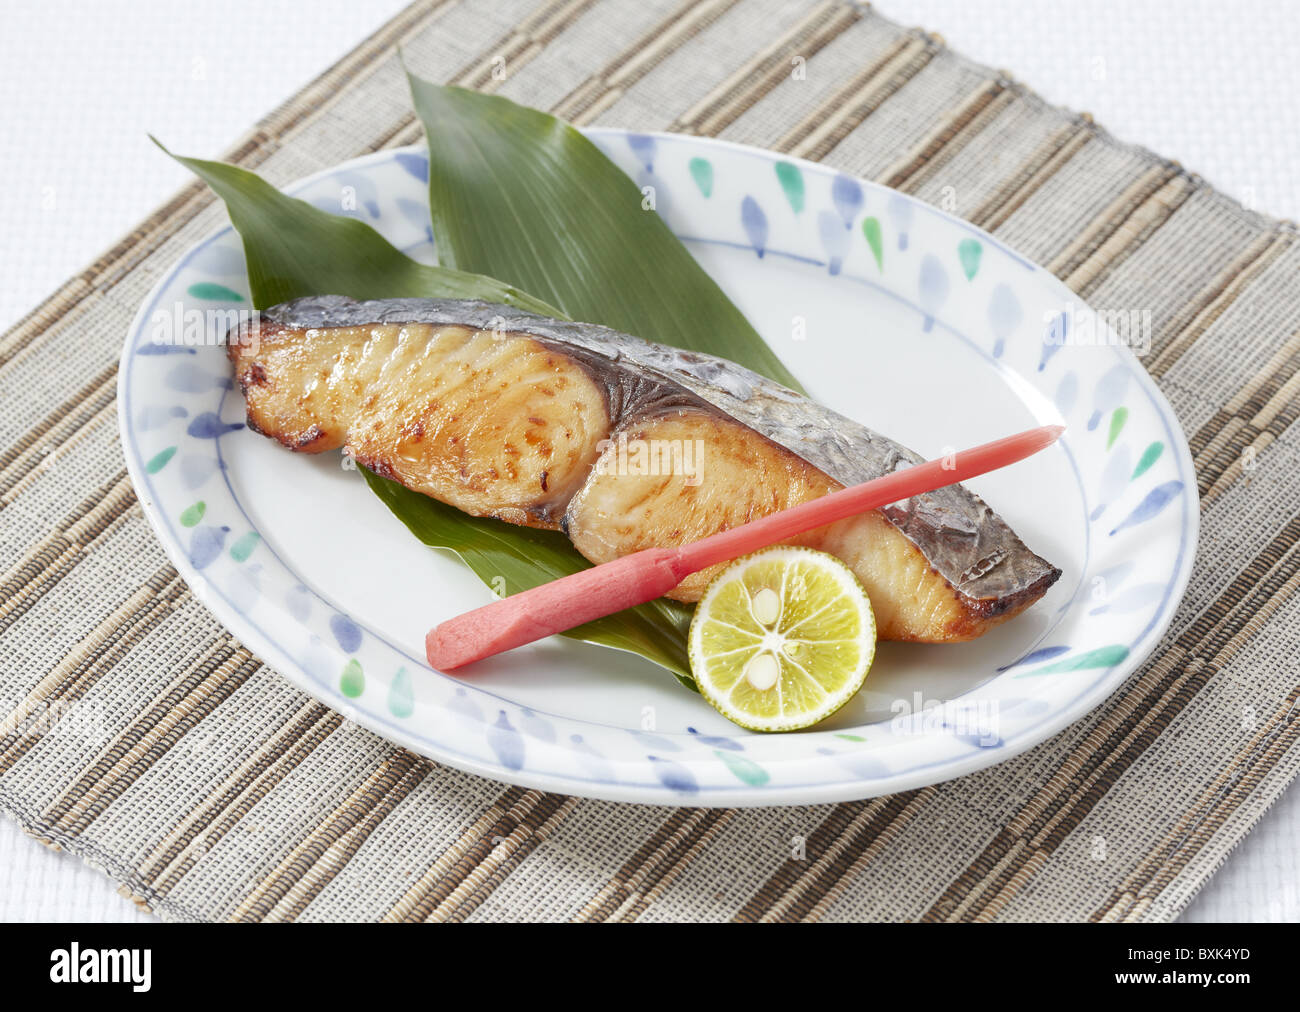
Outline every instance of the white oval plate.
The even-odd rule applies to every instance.
[[[883,643],[864,691],[830,721],[809,732],[766,737],[738,730],[666,672],[638,657],[557,638],[481,663],[465,678],[435,673],[423,660],[423,635],[432,624],[490,599],[489,591],[462,565],[420,545],[336,455],[295,456],[243,427],[244,411],[221,346],[158,346],[154,331],[183,320],[223,333],[202,311],[248,308],[242,247],[228,227],[188,251],[147,297],[126,339],[119,380],[120,425],[130,475],[163,545],[192,590],[240,640],[307,693],[403,746],[476,774],[544,790],[625,801],[726,806],[829,802],[884,794],[961,776],[1019,753],[1096,707],[1147,655],[1166,628],[1187,584],[1197,538],[1196,488],[1190,454],[1173,412],[1136,359],[1056,278],[965,222],[891,190],[769,152],[693,137],[592,130],[587,135],[641,186],[653,186],[658,210],[816,398],[928,456],[1043,423],[1065,422],[1069,430],[1056,448],[971,483],[1035,550],[1064,570],[1058,585],[1027,613],[973,643],[943,647]],[[324,208],[362,218],[415,258],[432,263],[423,148],[381,152],[312,176],[287,190]]]

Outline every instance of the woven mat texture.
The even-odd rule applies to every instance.
[[[439,0],[410,7],[257,127],[226,157],[281,184],[358,155],[419,140],[394,44],[421,75],[497,92],[585,124],[690,132],[788,151],[944,204],[1050,268],[1093,306],[1149,308],[1155,333],[1146,365],[1174,406],[1194,453],[1202,505],[1201,551],[1186,599],[1152,658],[1098,711],[1020,757],[959,780],[859,803],[765,810],[711,810],[632,806],[551,795],[476,778],[395,748],[297,691],[232,638],[187,591],[149,530],[125,473],[114,419],[117,358],[125,330],[144,296],[181,252],[224,222],[222,209],[197,184],[185,190],[0,339],[0,806],[42,841],[81,854],[163,918],[178,920],[1171,920],[1297,773],[1300,630],[1300,252],[1294,227],[1246,211],[1177,165],[1114,141],[1088,118],[1050,107],[1020,85],[949,50],[937,38],[835,0]],[[791,78],[791,57],[806,59],[806,80]],[[491,74],[498,55],[510,70],[504,82]]]

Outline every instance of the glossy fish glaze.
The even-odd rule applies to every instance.
[[[297,451],[316,452],[347,445],[363,465],[470,513],[565,531],[582,554],[598,563],[645,547],[679,544],[920,461],[921,457],[822,405],[726,360],[658,345],[599,326],[561,321],[479,301],[398,299],[359,302],[340,296],[318,296],[282,304],[263,313],[256,341],[244,334],[229,347],[252,427]],[[953,485],[817,531],[796,540],[844,558],[868,588],[883,638],[941,642],[971,639],[1030,606],[1057,580],[1061,572],[1031,551],[979,497]],[[632,459],[642,447],[666,447],[675,467],[648,471]],[[706,571],[681,584],[671,596],[696,601],[712,574]]]

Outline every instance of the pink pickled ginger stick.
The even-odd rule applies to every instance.
[[[682,547],[647,549],[509,596],[441,623],[425,636],[428,661],[437,670],[453,669],[663,596],[692,573],[781,542],[824,525],[1008,466],[1052,445],[1064,430],[1062,426],[1042,426],[889,474],[824,496],[710,536]]]

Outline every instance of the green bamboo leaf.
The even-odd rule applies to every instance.
[[[330,214],[283,194],[251,172],[217,162],[178,157],[223,199],[244,245],[254,305],[261,309],[288,299],[312,294],[344,294],[358,299],[392,297],[457,297],[502,302],[561,318],[560,310],[491,278],[419,264],[399,252],[364,222]],[[506,592],[515,592],[590,566],[560,533],[537,531],[486,518],[476,518],[366,472],[367,483],[403,523],[425,544],[455,553],[490,587],[500,577]],[[686,651],[686,635],[692,608],[663,599],[597,621],[566,634],[588,641],[635,652],[673,672],[686,686],[693,688]],[[341,690],[351,697],[364,692],[364,674],[354,658],[341,675]],[[153,474],[167,464],[176,448],[170,447],[149,460],[148,469]]]
[[[398,297],[479,298],[553,316],[563,315],[546,303],[497,280],[439,266],[425,266],[399,252],[368,224],[353,218],[333,215],[281,193],[254,173],[227,164],[174,155],[155,139],[161,149],[200,176],[225,203],[232,223],[243,240],[249,282],[255,308],[262,309],[303,295],[336,294],[362,299]]]
[[[422,543],[452,552],[498,593],[509,595],[590,567],[590,563],[577,553],[563,533],[516,527],[488,518],[471,517],[452,507],[361,468],[368,485]],[[686,605],[663,598],[577,627],[562,635],[640,654],[671,670],[685,686],[696,688],[689,672],[686,637],[693,609]]]
[[[767,344],[655,212],[644,208],[644,193],[587,138],[563,121],[497,96],[433,84],[408,73],[413,100],[430,144],[430,210],[441,264],[502,279],[560,307],[570,318],[604,325],[661,343],[728,358],[790,387],[802,389]]]

